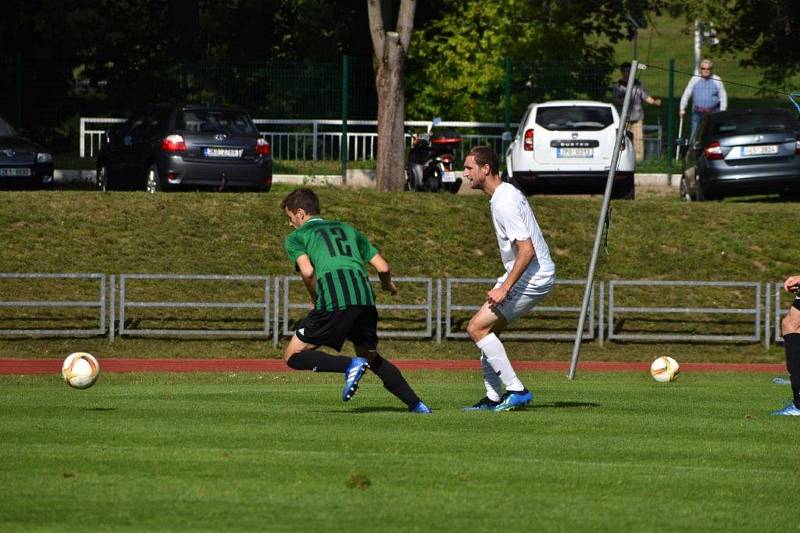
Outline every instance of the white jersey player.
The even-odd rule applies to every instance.
[[[496,153],[490,147],[480,146],[471,150],[464,161],[464,177],[471,183],[471,188],[481,190],[490,197],[492,219],[505,272],[487,294],[485,302],[469,322],[467,332],[480,351],[486,391],[486,396],[468,409],[505,411],[523,407],[532,401],[532,394],[517,377],[509,360],[504,346],[497,335],[503,331],[509,323],[530,311],[549,293],[555,282],[555,266],[550,256],[549,249],[526,197],[513,185],[502,181],[499,174],[499,162]]]

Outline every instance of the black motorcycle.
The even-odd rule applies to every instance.
[[[411,148],[406,168],[406,189],[413,191],[426,191],[430,192],[445,191],[457,193],[461,186],[463,180],[457,176],[454,169],[455,153],[456,148],[462,141],[460,134],[456,131],[448,130],[432,132],[433,127],[442,122],[437,116],[429,125],[426,133],[422,134],[413,133],[411,137]]]

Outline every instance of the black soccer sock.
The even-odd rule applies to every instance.
[[[412,389],[397,367],[387,360],[377,355],[370,363],[370,368],[382,381],[385,388],[408,406],[414,406],[420,399]]]
[[[790,333],[783,336],[786,359],[786,367],[789,372],[794,405],[800,409],[800,333]]]
[[[332,355],[319,350],[307,350],[293,354],[287,361],[287,365],[293,369],[298,370],[309,370],[317,372],[338,372],[345,373],[352,359],[349,357],[338,355]]]

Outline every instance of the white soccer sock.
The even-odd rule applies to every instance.
[[[484,383],[486,390],[486,396],[491,400],[496,402],[500,401],[503,391],[503,384],[502,382],[488,361],[484,353],[481,351],[481,362],[484,378]]]
[[[507,391],[522,391],[524,386],[515,373],[508,358],[504,347],[501,341],[494,333],[491,333],[476,343],[476,346],[485,354],[485,358],[496,374],[503,383]]]

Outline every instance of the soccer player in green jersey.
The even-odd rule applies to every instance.
[[[357,390],[359,381],[368,367],[382,380],[386,389],[405,403],[410,411],[418,413],[431,413],[430,409],[420,399],[409,385],[397,367],[377,352],[377,332],[378,314],[375,305],[375,296],[366,272],[366,263],[371,264],[378,272],[382,289],[394,295],[397,291],[387,262],[365,236],[349,224],[320,217],[319,199],[311,189],[301,188],[291,192],[280,204],[294,230],[287,236],[284,246],[289,257],[299,271],[315,307],[299,326],[284,353],[287,365],[293,369],[345,373],[345,383],[342,393],[343,402],[350,400]],[[327,346],[340,352],[345,340],[350,340],[355,348],[356,357],[334,355],[318,350],[319,346]]]

